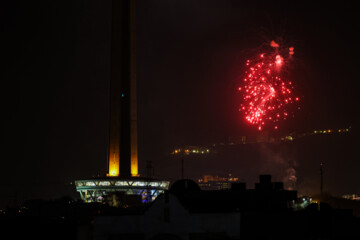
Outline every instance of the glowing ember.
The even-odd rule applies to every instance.
[[[273,128],[278,130],[278,122],[282,120],[286,120],[290,114],[291,105],[294,103],[299,101],[299,97],[293,94],[294,87],[291,81],[288,80],[286,74],[282,70],[288,63],[289,59],[294,53],[294,47],[289,48],[289,57],[286,58],[280,54],[279,45],[273,41],[272,41],[270,45],[275,50],[271,53],[265,53],[259,54],[257,58],[253,60],[247,60],[246,63],[247,68],[242,86],[238,87],[238,89],[243,95],[243,102],[240,106],[239,110],[243,113],[247,122],[251,124],[256,125],[259,130],[263,130],[266,123],[269,122],[273,123]]]

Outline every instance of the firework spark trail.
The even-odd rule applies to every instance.
[[[257,126],[261,131],[267,122],[271,122],[274,123],[274,129],[278,128],[277,124],[282,120],[286,120],[289,116],[291,112],[290,110],[293,103],[299,101],[299,97],[296,97],[293,93],[294,86],[287,78],[286,71],[282,71],[288,64],[294,52],[294,48],[290,46],[287,59],[282,55],[278,44],[272,41],[270,45],[273,49],[273,52],[259,54],[257,59],[246,61],[247,70],[244,77],[242,87],[239,88],[243,95],[243,102],[240,106],[239,111],[243,112],[246,120],[249,123]]]

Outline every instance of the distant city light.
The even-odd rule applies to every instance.
[[[251,144],[255,143],[268,142],[272,143],[274,142],[289,141],[293,141],[300,138],[307,137],[315,135],[322,134],[330,135],[338,133],[339,134],[345,134],[351,131],[351,126],[347,128],[335,129],[319,130],[315,130],[308,132],[298,133],[294,133],[280,137],[276,137],[269,136],[259,135],[255,137],[243,136],[237,136],[229,138],[229,142],[227,143],[222,142],[218,143],[211,144],[211,147],[214,148],[218,146],[234,145],[241,144],[241,145],[246,144]],[[186,146],[188,147],[178,148],[173,150],[170,154],[177,155],[181,154],[186,155],[204,155],[217,153],[215,151],[211,151],[208,147],[202,146]],[[273,128],[277,129],[277,125]]]
[[[171,154],[176,154],[174,155],[180,154],[182,153],[186,155],[195,154],[209,154],[211,150],[205,147],[195,146],[187,146],[189,147],[180,148],[176,149],[171,152]]]

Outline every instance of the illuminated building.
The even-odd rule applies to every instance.
[[[142,202],[146,202],[153,201],[159,194],[164,192],[169,187],[169,182],[148,178],[139,177],[138,168],[137,129],[136,83],[135,42],[135,0],[112,0],[112,22],[111,57],[110,104],[109,129],[108,162],[108,172],[104,178],[95,178],[75,181],[75,185],[77,190],[80,194],[83,201],[88,202],[105,202],[106,196],[120,192],[129,195],[136,195],[141,196]]]
[[[198,178],[198,183],[199,187],[203,190],[215,190],[230,189],[232,185],[232,183],[238,183],[239,179],[236,177],[232,177],[230,173],[228,177],[222,177],[210,175],[204,175],[203,178],[199,179]]]
[[[348,194],[346,195],[342,195],[342,198],[350,200],[353,200],[360,201],[360,194]]]

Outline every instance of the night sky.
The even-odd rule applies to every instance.
[[[228,149],[216,155],[201,159],[187,159],[186,164],[187,177],[200,176],[207,173],[218,174],[232,173],[247,182],[250,189],[260,173],[272,173],[275,180],[282,180],[282,171],[292,167],[297,173],[299,191],[313,195],[318,188],[319,162],[325,161],[325,190],[335,195],[355,192],[360,193],[360,161],[357,149],[360,143],[358,138],[359,116],[358,86],[359,76],[359,20],[356,6],[344,2],[317,4],[301,1],[170,0],[137,0],[137,64],[140,174],[145,175],[145,161],[152,161],[155,176],[175,180],[180,177],[180,163],[169,154],[174,148],[192,145],[210,146],[215,143],[226,142],[229,136],[254,135],[259,134],[257,129],[245,123],[238,111],[241,100],[237,88],[241,82],[246,59],[253,57],[258,47],[275,39],[295,48],[295,52],[291,75],[302,100],[302,107],[295,117],[284,123],[276,134],[285,135],[292,132],[304,132],[319,129],[336,129],[351,126],[352,132],[346,135],[310,138],[283,145],[260,144],[242,146],[238,149]],[[24,1],[1,1],[1,101],[0,202],[1,206],[12,202],[35,198],[49,199],[66,195],[78,197],[71,182],[75,180],[105,174],[108,134],[108,108],[110,72],[111,1]]]

